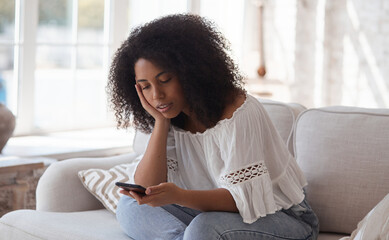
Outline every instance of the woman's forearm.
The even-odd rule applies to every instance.
[[[143,157],[137,167],[134,178],[136,183],[145,187],[156,185],[162,182],[166,182],[167,180],[166,146],[167,142],[167,136],[169,129],[170,124],[170,120],[166,120],[160,121],[156,121],[147,148]]]
[[[208,190],[187,190],[181,189],[181,193],[179,198],[177,204],[202,211],[219,211],[234,212],[238,212],[235,201],[231,194],[228,190],[223,188]]]

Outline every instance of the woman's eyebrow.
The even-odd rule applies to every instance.
[[[165,71],[163,71],[159,73],[155,76],[156,79],[162,75],[168,72]],[[137,83],[141,82],[145,82],[149,80],[146,79],[140,79],[136,80]]]
[[[138,83],[141,82],[146,82],[148,80],[144,79],[139,79],[135,81]]]
[[[160,76],[166,73],[166,71],[163,71],[159,73],[155,76],[156,79]]]

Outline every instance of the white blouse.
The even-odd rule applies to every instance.
[[[236,110],[231,118],[219,121],[215,127],[208,129],[202,133],[190,133],[172,125],[168,135],[167,146],[168,181],[184,189],[199,190],[208,190],[218,188],[225,188],[229,190],[245,223],[253,223],[259,218],[275,212],[281,209],[287,209],[293,205],[301,202],[304,198],[303,187],[308,184],[301,170],[272,123],[266,111],[260,102],[252,96],[247,95],[245,102]]]

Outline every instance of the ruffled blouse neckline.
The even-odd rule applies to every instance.
[[[245,96],[245,100],[234,112],[232,116],[233,117],[223,119],[217,122],[217,123],[214,127],[206,129],[204,132],[199,132],[193,133],[189,131],[182,129],[173,125],[171,125],[173,130],[176,132],[187,135],[196,136],[204,136],[211,133],[210,132],[216,131],[221,126],[222,126],[230,122],[233,122],[238,114],[243,111],[248,103],[249,98],[252,98],[252,96],[246,93]]]

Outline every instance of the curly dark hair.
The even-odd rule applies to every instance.
[[[117,121],[118,128],[127,128],[132,121],[136,129],[146,132],[150,132],[154,124],[154,119],[142,106],[134,86],[136,85],[134,67],[139,58],[143,58],[164,69],[175,73],[181,83],[187,102],[199,121],[208,128],[215,126],[221,117],[226,105],[234,101],[237,94],[244,93],[243,84],[243,78],[233,60],[229,55],[230,51],[229,43],[216,28],[213,23],[199,16],[190,14],[177,14],[163,17],[152,21],[134,29],[115,54],[110,70],[107,89]],[[182,113],[170,121],[173,125],[183,128],[186,116]]]

